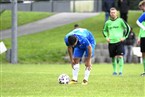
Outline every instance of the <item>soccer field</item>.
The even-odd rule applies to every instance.
[[[40,64],[34,65],[28,64],[14,65],[8,64],[4,64],[0,66],[1,73],[0,84],[1,89],[0,91],[1,97],[145,97],[145,77],[144,77],[139,76],[141,72],[142,74],[143,68],[141,64],[129,64],[124,66],[124,71],[123,76],[112,76],[112,65],[110,64],[105,64],[93,65],[92,70],[90,76],[88,85],[85,86],[81,85],[82,79],[83,81],[84,70],[85,68],[83,64],[81,65],[79,75],[78,84],[68,85],[64,85],[58,84],[58,83],[57,79],[60,74],[65,73],[69,75],[71,78],[71,66],[67,64],[66,65],[62,64]]]

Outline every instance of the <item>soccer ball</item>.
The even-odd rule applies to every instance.
[[[68,84],[70,80],[70,77],[66,74],[61,74],[58,78],[59,85],[60,84]]]

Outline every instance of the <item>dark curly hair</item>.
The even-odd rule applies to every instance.
[[[71,46],[75,44],[77,40],[77,38],[73,35],[72,35],[68,37],[68,42],[70,46],[71,44]]]

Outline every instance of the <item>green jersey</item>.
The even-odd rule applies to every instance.
[[[103,34],[106,39],[109,38],[110,39],[110,43],[116,43],[120,42],[122,38],[126,39],[128,36],[130,32],[130,28],[128,24],[123,20],[120,18],[118,18],[114,20],[110,20],[106,21],[105,25],[103,29]]]

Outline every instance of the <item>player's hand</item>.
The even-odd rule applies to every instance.
[[[71,64],[72,69],[75,69],[73,68],[74,64]]]
[[[138,45],[140,45],[140,39],[138,39],[137,42]]]
[[[110,39],[108,38],[106,39],[108,43],[110,43]]]
[[[92,68],[91,69],[92,65],[91,64],[88,68],[89,72]]]
[[[75,69],[73,67],[75,64],[75,62],[72,58],[71,63],[72,69]]]
[[[121,38],[120,41],[122,42],[126,39],[123,38]]]
[[[91,70],[91,65],[92,67],[91,60],[87,60],[86,63],[86,67],[88,67],[88,70]]]
[[[92,68],[91,69],[92,65],[91,64],[85,67],[88,68],[89,72]]]

